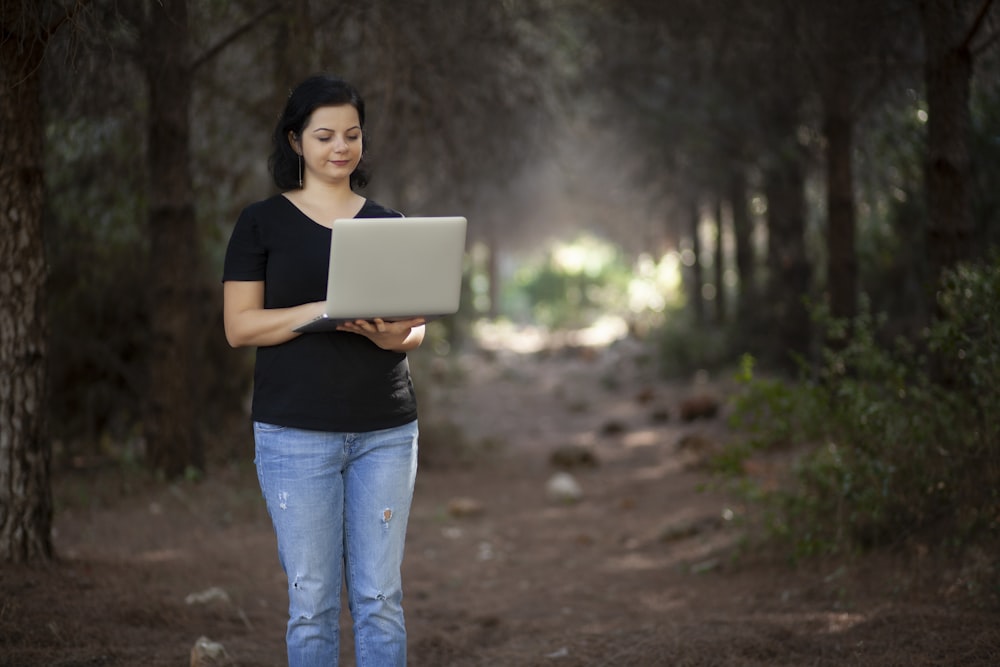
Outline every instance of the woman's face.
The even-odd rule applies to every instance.
[[[319,107],[313,112],[301,134],[301,145],[292,134],[288,137],[292,145],[304,158],[304,184],[313,179],[329,182],[348,180],[359,164],[363,149],[362,131],[357,109],[348,103],[344,105]]]

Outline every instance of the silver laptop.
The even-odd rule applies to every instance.
[[[332,227],[326,306],[322,315],[295,328],[297,332],[331,331],[344,321],[379,318],[393,320],[422,317],[429,320],[455,313],[459,309],[467,222],[465,217],[413,217],[336,219]]]

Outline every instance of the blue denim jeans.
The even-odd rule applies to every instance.
[[[289,667],[329,667],[337,665],[340,645],[339,628],[341,583],[345,581],[353,624],[357,667],[392,667],[406,664],[406,633],[402,605],[401,565],[417,465],[417,421],[399,427],[364,433],[338,433],[309,431],[255,422],[254,427],[258,478],[276,534],[280,561],[288,579],[289,615],[286,638]]]

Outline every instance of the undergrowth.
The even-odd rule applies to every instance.
[[[758,376],[752,357],[745,356],[737,378],[742,388],[736,398],[730,424],[747,438],[725,450],[716,462],[716,469],[748,492],[765,510],[772,536],[788,544],[793,558],[856,553],[873,548],[916,544],[942,546],[954,551],[995,543],[1000,532],[1000,253],[986,263],[960,266],[946,275],[939,290],[939,315],[934,324],[911,340],[879,341],[885,319],[865,312],[850,323],[816,314],[830,341],[818,364],[805,368],[796,382]],[[796,453],[789,482],[768,490],[748,484],[751,461],[779,451]],[[992,579],[995,595],[1000,577],[994,562],[983,575]]]

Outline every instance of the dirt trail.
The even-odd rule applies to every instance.
[[[683,666],[1000,665],[1000,614],[962,607],[920,583],[931,566],[874,558],[858,563],[823,563],[791,571],[782,561],[740,554],[742,505],[705,483],[710,479],[696,465],[699,448],[728,437],[722,419],[683,422],[677,417],[681,401],[695,392],[724,391],[724,383],[659,382],[641,347],[624,344],[599,353],[571,350],[549,354],[479,353],[464,356],[458,365],[427,370],[438,379],[423,382],[425,450],[411,519],[405,573],[411,664],[416,667],[517,666]],[[283,664],[284,582],[252,468],[248,431],[234,435],[232,461],[216,466],[203,483],[145,483],[139,474],[100,469],[61,474],[56,479],[58,564],[48,569],[0,567],[0,666],[183,666],[195,641],[203,635],[223,646],[230,663],[246,667]],[[553,500],[547,491],[556,450],[578,463],[569,470],[582,490],[582,499],[572,503]],[[448,465],[459,432],[476,454],[464,465]],[[342,665],[354,665],[348,639]]]

